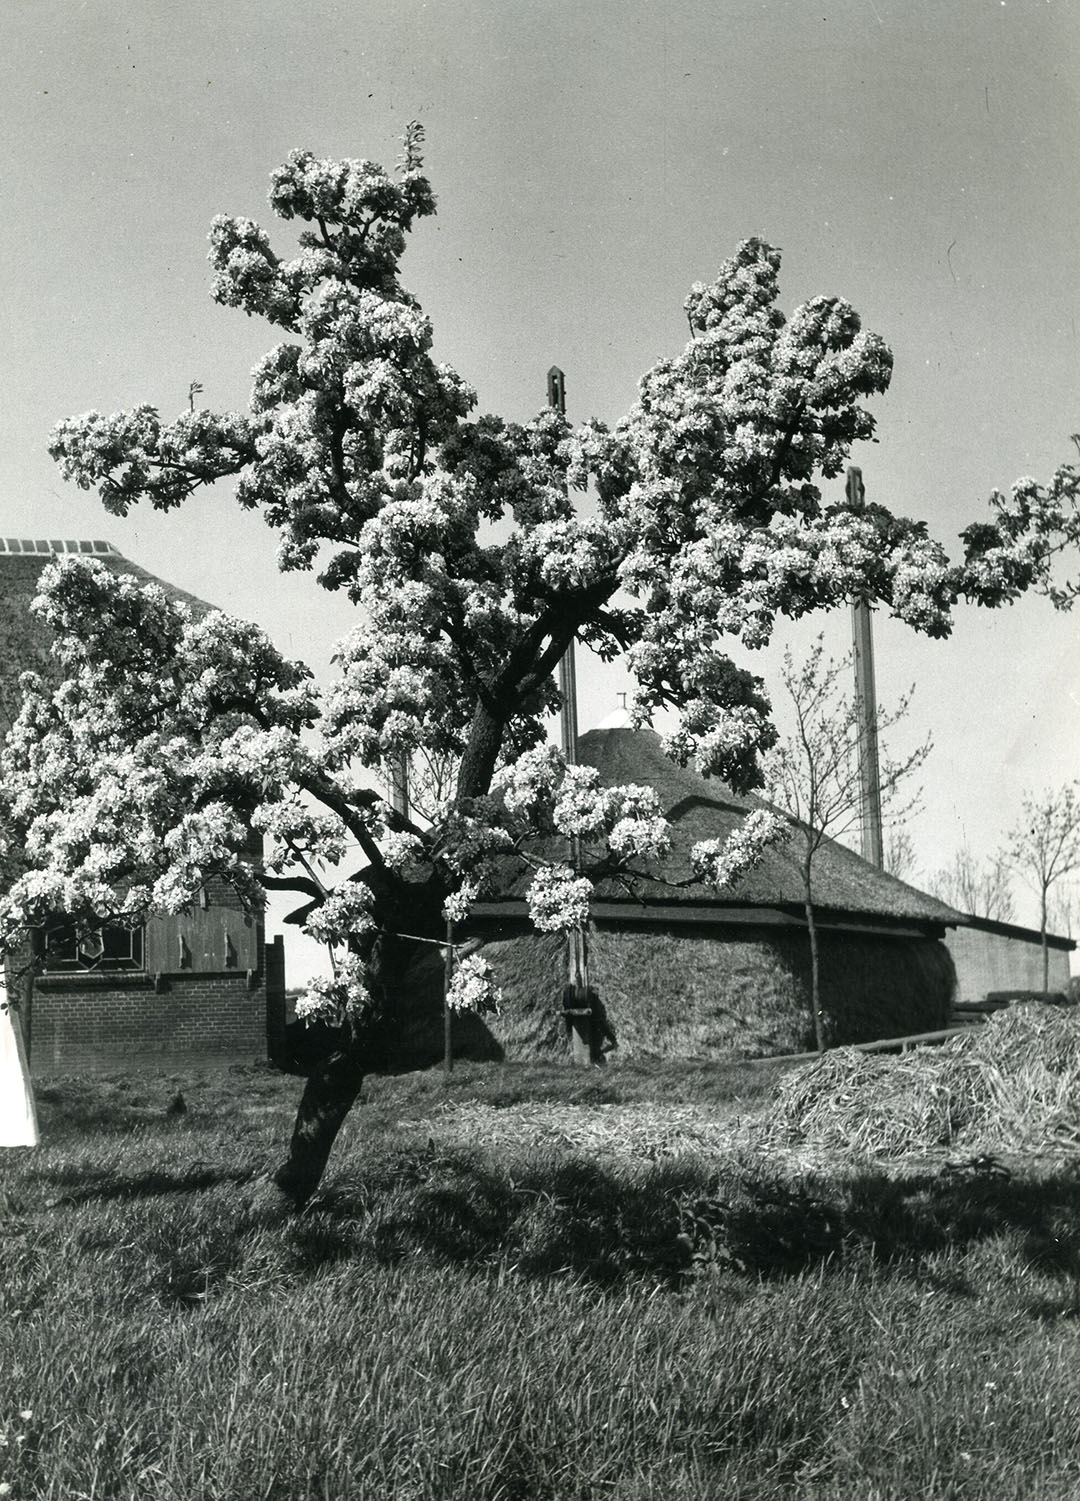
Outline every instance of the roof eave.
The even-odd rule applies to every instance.
[[[757,905],[680,901],[676,902],[600,901],[590,903],[590,919],[603,923],[634,925],[659,924],[690,927],[728,927],[807,930],[805,914],[800,907],[784,904]],[[867,914],[824,908],[815,912],[817,926],[825,931],[896,937],[944,937],[946,923],[935,918],[895,917],[877,913]],[[531,926],[527,901],[518,897],[474,903],[468,922],[483,925],[491,921],[508,921]]]

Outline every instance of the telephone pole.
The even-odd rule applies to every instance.
[[[563,991],[563,1012],[568,1024],[572,1059],[575,1064],[591,1064],[593,1051],[593,1014],[589,983],[587,937],[583,928],[574,928],[568,935],[568,979]],[[559,664],[561,750],[568,765],[577,763],[578,724],[575,649],[575,641],[572,637]],[[553,365],[547,374],[547,397],[549,406],[565,416],[565,377],[562,370]],[[570,862],[576,871],[580,866],[580,840],[575,836],[570,839]]]
[[[864,859],[880,870],[884,865],[879,751],[877,727],[877,707],[872,632],[872,609],[866,596],[860,593],[852,600],[852,622],[860,786],[861,826],[861,852]],[[860,468],[851,465],[847,470],[846,489],[848,503],[854,511],[865,507],[865,491]]]

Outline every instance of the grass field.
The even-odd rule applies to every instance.
[[[469,1497],[469,1501],[679,1498],[1074,1498],[1080,1494],[1080,1174],[1073,1156],[1008,1167],[989,1157],[901,1174],[864,1161],[810,1172],[748,1147],[743,1123],[769,1111],[777,1071],[667,1064],[580,1072],[558,1066],[495,1066],[373,1080],[334,1153],[324,1193],[301,1218],[276,1219],[258,1185],[286,1142],[300,1082],[267,1072],[45,1081],[39,1090],[44,1146],[0,1155],[0,1495],[24,1498],[198,1501]],[[179,1090],[187,1109],[168,1113]]]

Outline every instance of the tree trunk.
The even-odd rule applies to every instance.
[[[422,884],[402,883],[384,875],[383,881],[372,886],[376,893],[375,916],[382,929],[366,957],[366,982],[375,1000],[373,1014],[344,1023],[342,1044],[312,1067],[301,1097],[287,1159],[272,1177],[278,1189],[298,1209],[308,1203],[318,1188],[339,1130],[358,1096],[366,1073],[410,1064],[402,1055],[409,1000],[404,984],[409,962],[417,949],[416,936],[435,942],[445,942],[445,920],[442,915],[443,890],[434,878]]]
[[[810,949],[811,967],[811,1001],[816,1049],[823,1054],[826,1050],[824,1020],[821,1008],[820,989],[820,972],[818,938],[812,898],[811,870],[808,862],[803,870],[804,888],[804,905]]]
[[[459,798],[482,796],[489,791],[505,732],[505,721],[497,717],[482,705],[477,704],[459,769],[457,792]]]
[[[337,1052],[317,1064],[308,1077],[300,1102],[287,1159],[274,1174],[274,1183],[296,1208],[301,1208],[311,1199],[319,1185],[337,1134],[360,1091],[364,1076],[363,1066],[359,1058],[344,1052]]]
[[[1044,886],[1041,896],[1041,922],[1040,931],[1042,954],[1043,984],[1043,994],[1045,999],[1049,992],[1049,953],[1047,933],[1048,921],[1048,911],[1047,890]]]

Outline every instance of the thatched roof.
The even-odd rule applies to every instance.
[[[140,584],[152,583],[161,588],[169,599],[186,604],[198,616],[213,608],[204,601],[161,580],[126,558],[105,540],[77,541],[0,538],[0,736],[7,733],[17,716],[21,699],[18,676],[26,671],[50,671],[50,632],[28,608],[36,593],[42,569],[57,556],[76,554],[94,557],[115,573],[133,576]]]
[[[673,848],[662,870],[667,882],[692,882],[674,887],[659,880],[640,880],[630,895],[620,882],[609,880],[598,886],[594,911],[611,916],[616,906],[654,920],[660,913],[707,916],[708,912],[729,921],[743,914],[748,922],[767,919],[765,909],[802,911],[802,884],[798,860],[800,845],[794,823],[791,840],[767,850],[761,861],[734,890],[720,894],[694,879],[689,854],[695,842],[726,838],[750,811],[767,805],[758,797],[734,794],[724,783],[679,766],[663,753],[659,736],[649,729],[610,728],[590,731],[578,740],[578,761],[596,767],[604,784],[635,783],[653,787],[673,828]],[[848,917],[860,925],[880,923],[938,930],[964,921],[961,915],[943,902],[879,870],[842,845],[826,839],[814,859],[815,908],[837,920]],[[502,901],[485,904],[481,911],[490,915],[523,898],[530,877],[524,876],[503,894]]]

